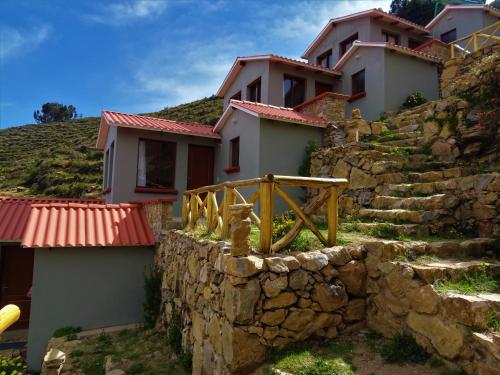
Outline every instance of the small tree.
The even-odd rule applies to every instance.
[[[78,116],[76,109],[73,105],[65,105],[58,103],[46,103],[42,105],[41,111],[39,110],[34,111],[34,118],[38,124],[43,123],[48,123],[60,121],[64,121],[74,119]]]
[[[392,0],[390,7],[390,13],[413,22],[424,26],[434,17],[435,3],[431,0]]]

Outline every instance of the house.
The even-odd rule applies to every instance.
[[[467,36],[496,22],[500,19],[500,10],[491,6],[485,4],[469,5],[450,5],[445,6],[441,12],[429,22],[426,26],[433,38],[440,40],[445,43],[449,43]]]
[[[142,304],[144,300],[143,273],[153,263],[155,236],[147,217],[147,205],[155,204],[130,203],[107,205],[95,200],[16,198],[3,197],[0,202],[1,304],[13,303],[21,307],[21,318],[10,330],[27,330],[27,361],[30,369],[39,371],[48,340],[56,329],[66,326],[77,326],[87,329],[141,322],[143,318]]]

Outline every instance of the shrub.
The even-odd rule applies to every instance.
[[[27,374],[27,367],[24,362],[20,355],[16,357],[11,358],[0,356],[0,374],[4,375],[22,375]]]
[[[275,242],[281,238],[292,229],[295,224],[295,218],[293,212],[286,212],[279,216],[274,218],[273,223],[273,235],[272,233],[273,242]]]
[[[168,326],[167,333],[167,341],[170,348],[176,353],[182,353],[182,332],[181,317],[173,304],[172,306],[172,314],[171,319]]]
[[[421,347],[417,343],[414,336],[400,334],[395,336],[387,343],[380,348],[380,355],[387,363],[421,363],[426,362],[430,355]]]
[[[402,106],[407,109],[412,108],[418,106],[427,102],[427,100],[422,93],[418,92],[414,92],[408,96]]]
[[[305,155],[303,160],[299,168],[298,172],[300,176],[309,177],[310,175],[310,168],[311,164],[310,162],[311,154],[319,149],[316,143],[312,141],[309,141],[305,149]]]
[[[191,373],[192,369],[192,353],[188,351],[182,351],[179,356],[179,361],[181,365],[186,372]]]
[[[81,331],[81,327],[67,326],[55,330],[53,334],[54,339],[55,338],[62,337],[66,336],[68,338],[75,339],[77,334]]]
[[[153,266],[144,273],[144,281],[145,301],[143,305],[145,326],[148,328],[153,328],[155,324],[160,312],[161,302],[161,294],[162,272],[160,268]]]

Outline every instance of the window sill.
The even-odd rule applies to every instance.
[[[178,190],[171,188],[154,188],[140,187],[136,187],[134,190],[135,193],[157,194],[178,194]]]
[[[104,190],[100,193],[103,195],[106,195],[110,193],[111,193],[112,189],[111,191],[111,188],[108,188]]]
[[[366,92],[362,92],[355,94],[351,96],[346,100],[349,102],[351,102],[357,100],[361,98],[366,97]]]
[[[229,167],[224,169],[224,172],[228,174],[236,173],[240,171],[240,166],[232,166],[234,167]]]

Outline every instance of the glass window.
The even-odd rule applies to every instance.
[[[382,34],[385,42],[392,44],[398,45],[399,43],[399,35],[390,32],[384,31],[382,31]]]
[[[315,94],[316,96],[326,92],[332,92],[333,90],[333,86],[332,84],[316,81],[315,82]]]
[[[330,49],[319,56],[318,55],[317,61],[317,65],[319,65],[323,67],[330,68],[332,67],[332,49]]]
[[[173,188],[175,179],[176,143],[140,139],[139,144],[137,179],[137,187],[158,188]]]
[[[111,188],[112,184],[113,177],[114,157],[114,142],[112,142],[109,149],[109,156],[108,161],[109,159],[108,167],[107,186],[107,188]]]
[[[108,178],[109,160],[109,149],[105,151],[104,166],[104,182],[103,186],[105,190],[106,189],[109,187],[108,184]]]
[[[304,102],[305,98],[305,80],[301,78],[285,75],[284,78],[284,85],[283,83],[284,91],[284,103],[285,107],[293,107]]]
[[[348,51],[350,47],[352,47],[354,41],[358,40],[358,33],[357,33],[353,35],[340,43],[340,57],[341,57]]]
[[[352,95],[353,95],[365,92],[365,71],[364,69],[356,73],[351,76],[352,82]]]
[[[442,42],[447,43],[449,43],[457,39],[457,36],[456,29],[453,29],[449,31],[442,34],[441,34],[440,38]]]
[[[418,46],[422,44],[421,42],[415,39],[409,38],[408,41],[408,47],[412,49],[414,49],[418,47]]]
[[[230,148],[231,158],[230,163],[231,161],[231,167],[238,167],[239,165],[239,142],[240,140],[238,136],[230,141]]]
[[[260,76],[259,78],[250,84],[247,88],[248,92],[247,99],[248,100],[252,102],[260,102],[261,100],[261,81]]]
[[[230,99],[241,100],[241,91],[239,91],[233,95]]]

